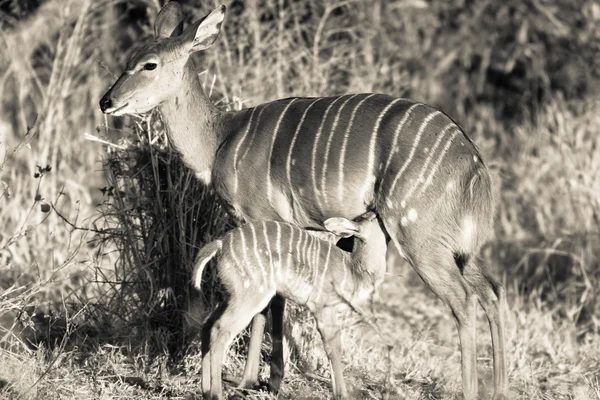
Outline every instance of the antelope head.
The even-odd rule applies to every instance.
[[[104,114],[118,115],[147,112],[176,94],[181,87],[186,64],[191,53],[204,50],[211,46],[218,37],[226,8],[222,5],[203,18],[183,30],[183,12],[178,2],[170,2],[162,8],[156,19],[154,29],[155,37],[153,41],[143,46],[131,56],[124,71],[113,85],[100,101],[100,108]]]

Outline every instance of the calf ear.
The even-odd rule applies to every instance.
[[[182,34],[183,30],[183,12],[179,3],[172,1],[165,5],[160,11],[156,18],[154,28],[155,38],[165,38],[178,36]]]
[[[347,219],[338,217],[333,217],[335,218],[330,218],[325,221],[324,224],[325,229],[341,237],[345,238],[356,235],[359,231],[358,226],[353,222]]]

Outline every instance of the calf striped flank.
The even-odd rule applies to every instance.
[[[247,223],[226,234],[223,238],[210,243],[199,251],[194,274],[194,283],[199,288],[204,267],[211,258],[215,257],[219,259],[219,274],[227,290],[236,296],[251,292],[274,295],[278,290],[289,296],[317,302],[320,298],[325,285],[345,281],[350,277],[354,282],[351,286],[355,292],[365,286],[373,288],[375,284],[372,280],[382,276],[385,269],[385,253],[380,250],[385,248],[385,239],[375,219],[372,223],[377,228],[371,228],[363,241],[357,241],[357,248],[352,253],[347,253],[327,241],[320,239],[293,225],[274,221],[264,221],[253,223]],[[244,255],[242,259],[235,253],[241,249]],[[281,260],[287,255],[287,263],[273,261]],[[295,291],[301,291],[298,295],[289,294]],[[331,286],[328,292],[337,291]],[[282,247],[282,241],[288,245]],[[367,280],[363,285],[362,280]]]

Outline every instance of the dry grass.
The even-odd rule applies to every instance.
[[[198,324],[187,317],[203,315],[222,295],[208,287],[200,296],[189,288],[189,272],[197,245],[228,229],[230,223],[206,188],[202,187],[167,146],[157,114],[144,119],[104,119],[96,102],[123,66],[131,45],[151,37],[151,25],[132,22],[135,7],[154,19],[158,1],[90,0],[46,1],[29,18],[0,16],[0,217],[0,398],[187,398],[199,392],[197,342],[189,342]],[[221,106],[236,108],[290,95],[310,96],[350,92],[377,91],[432,102],[459,120],[483,151],[495,177],[498,202],[495,234],[482,255],[507,285],[510,309],[508,324],[509,374],[514,399],[600,399],[600,300],[598,295],[600,240],[600,149],[597,91],[600,6],[589,0],[574,8],[569,0],[481,2],[470,8],[458,0],[434,3],[419,1],[248,1],[230,4],[225,33],[215,48],[198,57],[206,88]],[[353,323],[345,331],[346,377],[355,398],[460,399],[460,373],[458,339],[451,315],[392,250],[389,255],[390,274],[374,307],[384,338],[392,344],[391,369],[387,364],[387,347],[367,325]],[[327,369],[309,316],[290,313],[299,323],[290,329],[288,372],[279,398],[330,398]],[[480,314],[478,332],[482,394],[490,393],[491,363],[488,327]],[[226,374],[241,374],[247,336],[239,336],[225,366]],[[185,4],[186,15],[198,17],[214,6]],[[247,398],[267,399],[267,393],[251,392]],[[111,145],[88,140],[92,136]]]

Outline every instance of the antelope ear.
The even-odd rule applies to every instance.
[[[376,216],[375,212],[371,211],[368,211],[361,216],[362,220],[365,220],[370,221],[376,218]]]
[[[183,30],[183,12],[179,3],[175,1],[171,1],[162,8],[156,18],[154,28],[155,38],[165,38],[178,36],[182,34]]]
[[[209,14],[186,29],[183,40],[189,45],[189,53],[207,49],[215,42],[219,35],[222,22],[223,22],[226,10],[225,6],[221,5]]]
[[[356,235],[359,231],[358,226],[353,222],[347,219],[338,217],[333,217],[335,218],[330,218],[325,221],[324,224],[325,229],[343,238],[345,238]]]

